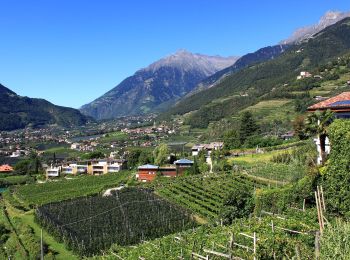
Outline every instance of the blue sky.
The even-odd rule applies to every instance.
[[[328,10],[350,11],[350,0],[271,1],[247,0],[243,1],[225,0],[129,0],[122,1],[109,0],[0,0],[0,33],[1,37],[0,48],[0,82],[20,95],[34,97],[44,98],[58,105],[78,107],[102,95],[139,69],[163,57],[183,48],[196,53],[227,56],[234,55],[243,55],[268,45],[273,45],[286,38],[298,27],[315,23]]]

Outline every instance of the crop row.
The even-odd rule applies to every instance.
[[[256,246],[256,255],[257,259],[279,259],[288,258],[313,259],[314,255],[314,230],[318,228],[315,219],[316,214],[313,210],[312,212],[298,213],[294,216],[287,217],[283,219],[272,216],[242,220],[238,220],[230,226],[204,226],[143,243],[133,248],[113,245],[109,251],[109,254],[105,255],[105,259],[113,259],[117,255],[124,259],[138,259],[142,257],[146,259],[179,259],[180,256],[184,259],[191,259],[192,252],[206,256],[205,249],[214,251],[246,259],[253,259],[253,241],[252,239],[240,234],[241,233],[252,236],[255,232],[258,239]],[[251,248],[247,250],[234,245],[231,248],[230,243],[232,236],[235,243]],[[224,259],[214,255],[210,255],[210,259]],[[295,233],[288,231],[289,229],[300,233]],[[273,222],[274,229],[270,226]]]
[[[181,177],[171,181],[166,180],[154,186],[158,193],[164,197],[178,204],[186,207],[200,215],[207,218],[217,220],[225,200],[234,189],[249,189],[253,190],[257,186],[263,184],[257,183],[253,180],[241,175],[232,175],[222,174],[210,177],[192,176]]]

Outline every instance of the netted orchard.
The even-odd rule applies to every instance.
[[[143,240],[153,239],[168,234],[194,227],[195,223],[189,213],[182,209],[168,202],[153,194],[151,191],[143,189],[124,189],[122,190],[113,192],[111,196],[104,197],[98,196],[81,198],[57,203],[52,203],[39,207],[36,211],[36,218],[38,222],[57,238],[78,254],[87,256],[97,254],[102,250],[107,249],[114,243],[121,245],[130,245],[138,243]]]

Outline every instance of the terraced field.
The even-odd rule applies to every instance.
[[[183,206],[191,210],[197,214],[209,220],[217,220],[225,200],[232,190],[237,189],[248,189],[253,191],[256,188],[266,186],[265,182],[258,181],[240,174],[222,174],[205,177],[201,176],[189,176],[177,178],[176,180],[171,180],[165,179],[157,181],[151,185],[159,195],[175,203]]]

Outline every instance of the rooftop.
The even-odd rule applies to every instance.
[[[194,162],[190,160],[186,159],[180,159],[176,161],[175,160],[174,164],[193,164]]]
[[[139,165],[138,169],[157,169],[160,167],[158,166],[153,165],[149,164],[144,165],[140,166]]]
[[[350,92],[343,92],[343,93],[325,100],[317,103],[309,107],[308,108],[309,111],[322,110],[328,109],[335,110],[343,108],[348,109],[350,109]]]

